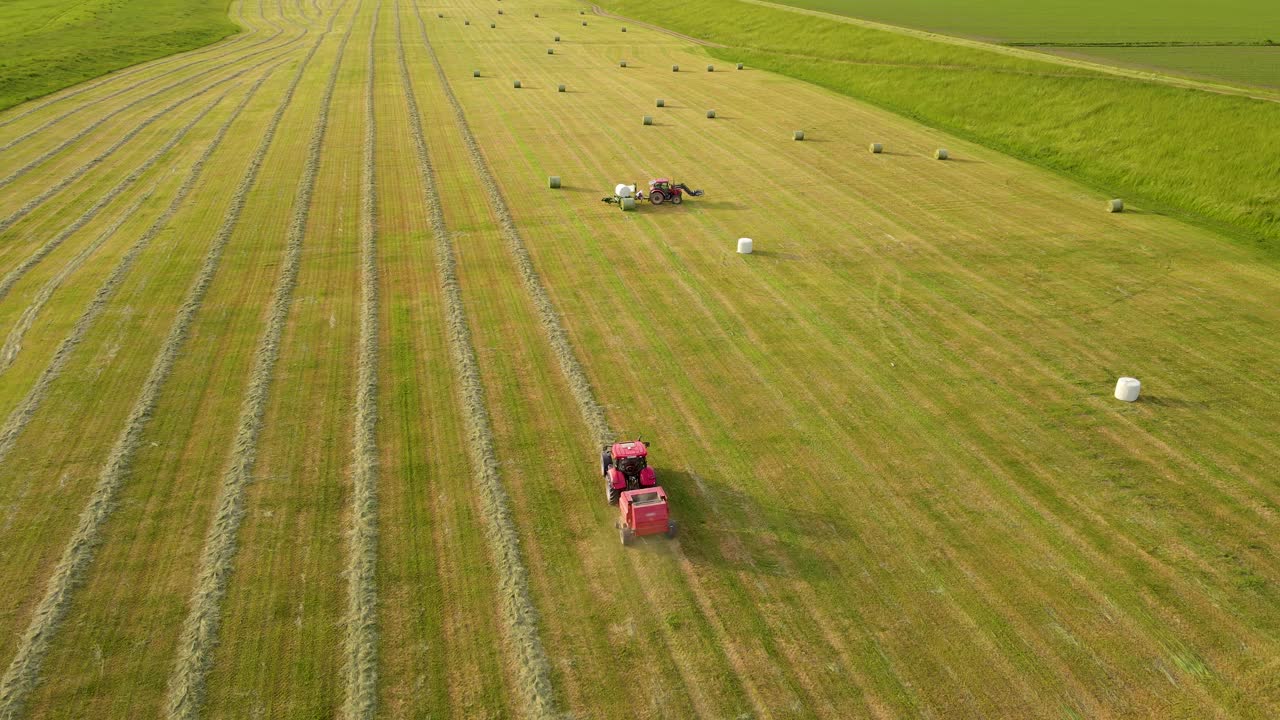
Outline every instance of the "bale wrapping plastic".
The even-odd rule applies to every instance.
[[[740,254],[751,254],[753,251],[753,240],[750,238],[739,238],[737,244],[737,252]]]
[[[549,176],[548,181],[548,187],[551,189],[557,189],[561,187],[561,178],[558,176]]]
[[[804,141],[805,137],[804,131],[800,130],[793,131],[793,140],[798,141]]]
[[[1141,384],[1139,380],[1131,377],[1120,377],[1117,383],[1114,394],[1117,399],[1127,402],[1133,402],[1137,400],[1139,396],[1141,388]]]
[[[615,185],[615,195],[622,198],[627,198],[634,197],[636,189],[634,185],[620,184]]]
[[[872,142],[869,147],[870,152],[874,154],[878,154],[882,153],[883,149],[882,144],[877,142]]]
[[[947,160],[949,157],[949,153],[947,149],[943,148],[940,148],[935,151],[934,155],[935,159],[940,160]]]
[[[1111,199],[1108,204],[1108,212],[1113,213],[1118,213],[1123,212],[1124,207],[1122,199]]]

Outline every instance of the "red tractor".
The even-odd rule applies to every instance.
[[[611,505],[616,505],[624,491],[656,487],[657,480],[655,471],[647,466],[647,451],[649,443],[638,439],[634,441],[617,442],[602,449],[601,464],[602,475],[605,481],[607,501]]]
[[[654,487],[626,491],[621,494],[619,501],[620,520],[617,525],[623,546],[631,544],[635,537],[663,533],[668,538],[673,538],[676,533],[676,524],[670,519],[666,493],[662,487]]]
[[[666,202],[676,205],[683,203],[683,194],[687,193],[691,196],[700,197],[705,193],[701,190],[690,189],[685,183],[673,184],[667,177],[650,180],[648,198],[653,205],[660,205]]]

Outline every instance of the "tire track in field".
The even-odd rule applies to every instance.
[[[214,517],[207,533],[197,576],[177,650],[177,658],[166,691],[166,718],[196,718],[204,697],[206,675],[210,669],[220,627],[221,605],[236,554],[236,537],[244,511],[244,493],[252,474],[257,456],[257,446],[272,380],[301,262],[302,249],[331,106],[345,50],[360,13],[361,0],[342,38],[320,104],[320,112],[311,135],[300,184],[294,202],[294,213],[288,232],[285,256],[270,308],[270,315],[254,353],[249,383],[242,403],[228,463],[224,471]],[[289,92],[290,98],[301,76],[300,72]],[[330,31],[338,12],[329,20]]]
[[[229,82],[272,62],[277,56],[237,72],[232,75],[216,81],[174,102],[141,121],[95,157],[74,170],[59,181],[40,192],[0,222],[0,234],[6,231],[41,205],[109,158],[144,130],[173,111],[218,86]]]
[[[123,213],[89,245],[83,249],[73,258],[52,278],[43,285],[37,294],[21,314],[0,348],[0,374],[8,371],[21,349],[22,341],[26,333],[33,325],[36,317],[52,295],[74,271],[80,268],[87,258],[91,256],[119,231],[126,221],[133,217],[142,205],[155,191],[158,182],[148,189]]]
[[[220,65],[175,82],[153,91],[101,116],[85,127],[65,139],[57,145],[13,171],[0,181],[0,188],[6,187],[22,177],[32,170],[86,137],[91,133],[115,117],[173,89],[189,84],[197,79],[226,69],[230,66],[247,60],[258,55],[283,48],[287,48],[301,40],[302,35],[276,48],[270,48],[243,55]],[[45,130],[49,126],[46,124],[21,136],[0,149],[1,154],[20,142]],[[289,49],[282,53],[234,75],[215,82],[211,86],[229,81],[231,78],[280,58],[293,50]]]
[[[377,703],[377,654],[378,630],[376,573],[378,529],[377,462],[379,301],[377,251],[378,245],[375,87],[376,55],[375,42],[382,5],[379,0],[369,35],[364,119],[365,127],[360,207],[361,299],[354,437],[353,501],[348,553],[348,611],[346,619],[345,697],[341,717],[347,720],[375,717]]]
[[[226,97],[224,93],[198,113],[185,125],[175,132],[168,141],[154,152],[147,160],[100,197],[94,204],[74,221],[0,278],[0,300],[6,297],[16,283],[28,272],[63,243],[68,238],[88,224],[104,209],[135,183],[186,137],[188,133],[212,111]]]
[[[54,636],[70,604],[74,592],[91,561],[103,527],[113,508],[115,496],[129,471],[139,441],[180,350],[191,323],[216,270],[222,252],[239,217],[277,127],[311,56],[307,55],[232,199],[225,221],[158,354],[129,415],[108,456],[76,528],[46,586],[46,591],[21,639],[15,655],[0,682],[0,720],[15,720],[21,716],[27,698],[37,685],[42,664]],[[191,191],[209,159],[236,120],[275,68],[258,80],[218,132],[167,209],[130,250],[99,291],[29,393],[11,415],[0,435],[0,463],[5,457],[55,379],[136,260],[139,254],[171,219]]]
[[[147,72],[161,66],[178,62],[196,60],[192,55],[205,51],[216,52],[216,48],[202,48],[194,51],[164,58],[151,62],[146,62],[118,74],[110,74],[95,81],[83,84],[75,90],[46,100],[11,117],[0,120],[0,129],[13,124],[33,114],[60,102],[71,99],[117,81],[125,80],[135,75]],[[203,61],[217,60],[240,51],[249,49],[274,40],[282,31],[278,31],[272,35],[244,48],[235,47],[252,37],[254,33],[245,33],[220,47],[227,51],[219,55],[203,58]],[[136,84],[79,107],[73,112],[77,112],[136,88]],[[176,68],[154,76],[150,80],[159,79],[191,66],[188,64],[183,67]],[[243,24],[243,12],[241,8],[240,19]]]
[[[468,446],[480,489],[485,536],[498,571],[502,618],[516,662],[521,687],[519,693],[527,714],[535,718],[551,718],[558,715],[551,679],[551,666],[539,637],[537,612],[532,600],[527,571],[520,552],[519,539],[509,507],[509,500],[501,481],[484,391],[457,276],[457,262],[443,213],[418,106],[404,50],[399,7],[397,0],[396,28],[399,64],[419,169],[422,175],[429,222],[435,241],[435,253],[441,278],[451,359],[459,384],[468,437]],[[420,12],[414,5],[424,41],[426,36]]]

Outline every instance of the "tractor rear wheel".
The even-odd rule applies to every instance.
[[[679,193],[677,193],[672,196],[671,200],[671,204],[678,205],[682,203],[682,195]]]
[[[664,194],[660,191],[655,191],[650,194],[650,202],[654,205],[660,205],[664,202],[665,198]]]

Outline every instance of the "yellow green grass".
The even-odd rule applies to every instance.
[[[245,7],[251,33],[276,37],[271,61],[173,108],[0,233],[0,272],[9,272],[119,186],[119,194],[25,271],[0,301],[3,334],[51,287],[0,385],[0,419],[19,423],[0,459],[0,576],[9,592],[0,606],[0,664],[11,666],[116,443],[180,323],[187,326],[66,602],[32,682],[7,717],[223,716],[480,717],[1268,717],[1280,710],[1276,462],[1277,395],[1269,374],[1280,356],[1280,273],[1266,254],[1128,201],[1125,214],[1105,213],[1106,194],[823,89],[754,68],[736,71],[680,38],[599,16],[583,27],[576,2],[505,0],[498,29],[491,0],[349,2]],[[75,138],[13,182],[0,210],[11,213],[112,146],[134,125],[199,88],[158,90],[201,64],[141,65],[134,76],[0,115],[0,144],[28,134],[0,164],[2,177]],[[681,535],[621,548],[597,473],[598,442],[606,431],[653,440],[652,460],[671,495]],[[598,201],[615,183],[657,176],[688,182],[707,196],[626,214]],[[248,42],[197,83],[212,83],[268,59]],[[350,573],[366,544],[351,529],[372,508],[377,565]],[[1142,378],[1145,398],[1132,406],[1110,398],[1119,375]],[[190,123],[166,158],[119,185]],[[29,417],[12,414],[55,366]],[[755,255],[733,252],[739,236],[755,238]],[[376,612],[352,615],[358,590]],[[61,362],[54,352],[84,324]]]

